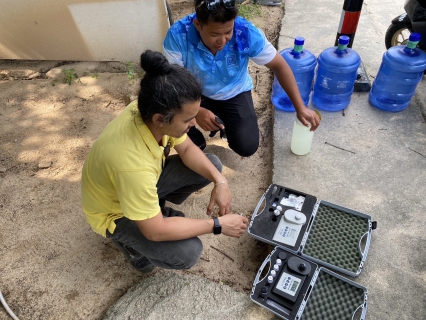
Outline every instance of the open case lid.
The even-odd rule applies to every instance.
[[[317,264],[285,250],[279,247],[275,247],[262,264],[257,274],[253,284],[252,292],[250,296],[251,300],[286,320],[311,319],[317,320],[332,319],[365,319],[367,308],[367,289],[362,286],[339,275],[325,268],[318,268]]]
[[[315,207],[314,220],[304,238],[301,245],[301,253],[304,257],[317,262],[327,267],[352,276],[356,276],[360,274],[368,254],[373,226],[370,216],[326,201],[319,201]]]
[[[368,289],[325,268],[320,267],[316,273],[311,283],[309,291],[298,312],[296,319],[307,320],[342,319],[365,320],[367,309],[367,303]]]
[[[316,197],[305,193],[274,184],[271,184],[258,203],[252,216],[248,230],[250,235],[264,242],[278,246],[293,253],[298,253],[311,260],[335,270],[353,276],[359,275],[367,256],[371,238],[371,234],[376,225],[368,215],[325,201],[318,201]]]

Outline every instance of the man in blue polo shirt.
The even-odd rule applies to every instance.
[[[259,128],[251,94],[253,84],[248,69],[248,65],[250,58],[257,64],[266,66],[272,70],[295,107],[298,119],[306,126],[311,125],[312,132],[319,126],[320,120],[316,113],[305,106],[301,97],[293,74],[289,66],[260,30],[247,20],[238,16],[238,9],[235,4],[235,0],[195,0],[195,12],[174,23],[169,30],[163,43],[164,54],[171,63],[179,64],[192,72],[202,85],[203,95],[200,110],[196,118],[197,123],[203,130],[215,132],[220,129],[225,130],[230,148],[241,156],[246,157],[253,155],[259,147]],[[205,147],[205,140],[202,134],[193,126],[187,135],[201,148]]]

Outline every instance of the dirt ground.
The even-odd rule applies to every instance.
[[[0,62],[0,247],[0,289],[10,307],[20,319],[101,319],[109,307],[131,287],[156,272],[176,272],[156,269],[149,275],[140,274],[130,266],[119,251],[110,241],[95,234],[86,222],[80,204],[80,176],[83,163],[91,146],[105,126],[138,94],[138,78],[130,79],[133,73],[125,63],[111,62],[12,61],[4,60]],[[233,191],[232,210],[249,218],[263,193],[271,182],[272,158],[272,120],[273,108],[269,100],[273,76],[267,68],[250,64],[250,70],[254,84],[253,96],[261,132],[260,148],[253,157],[242,158],[233,153],[220,137],[208,138],[207,152],[216,153],[224,163],[224,172]],[[234,289],[249,294],[257,270],[267,253],[267,247],[246,234],[240,239],[209,235],[203,236],[204,252],[199,263],[190,270],[179,272],[195,274],[228,285]],[[273,44],[277,43],[283,8],[262,6],[260,14],[251,18]],[[206,188],[188,199],[180,208],[187,216],[203,218],[211,188]],[[175,20],[192,11],[192,1],[168,0]],[[70,85],[64,82],[66,71],[72,69],[78,77],[73,79]],[[0,306],[0,319],[10,319],[4,309]]]

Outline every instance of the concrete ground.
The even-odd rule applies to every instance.
[[[397,113],[387,113],[372,107],[368,101],[368,93],[354,93],[349,106],[342,112],[322,112],[322,124],[315,134],[311,152],[305,156],[294,156],[290,150],[290,141],[295,113],[274,112],[274,140],[273,183],[313,195],[321,199],[368,214],[378,223],[378,228],[374,230],[368,256],[362,273],[352,280],[368,288],[368,319],[424,319],[426,312],[426,243],[424,211],[426,204],[426,124],[426,78],[418,86],[416,95],[407,109]],[[276,318],[272,313],[252,303],[246,294],[231,291],[223,285],[215,284],[194,276],[183,277],[172,273],[159,273],[152,278],[131,289],[109,311],[105,319],[271,319]],[[305,48],[317,55],[324,49],[333,46],[344,0],[287,0],[278,50],[293,46],[293,39],[297,36],[305,36]],[[403,12],[403,1],[387,0],[365,0],[353,46],[362,58],[369,79],[373,82],[385,51],[384,38],[387,27],[393,18]]]

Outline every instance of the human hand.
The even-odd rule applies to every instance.
[[[224,129],[225,128],[223,124],[217,121],[216,120],[216,115],[212,112],[209,110],[202,107],[200,107],[199,111],[196,117],[197,124],[204,130],[207,131],[216,131],[220,129]]]
[[[303,125],[307,126],[311,125],[310,131],[315,131],[318,127],[320,124],[321,119],[318,112],[314,111],[315,110],[310,109],[305,106],[305,107],[300,110],[297,111],[297,118],[301,121]]]
[[[223,181],[216,184],[215,185],[211,193],[210,201],[207,210],[207,215],[211,215],[213,212],[216,203],[219,208],[219,213],[218,211],[219,216],[227,215],[230,211],[230,206],[232,195],[228,184],[226,180]]]
[[[222,227],[222,233],[227,236],[239,238],[240,237],[244,234],[247,228],[248,223],[248,219],[247,218],[237,214],[228,214],[218,218],[219,222]]]

